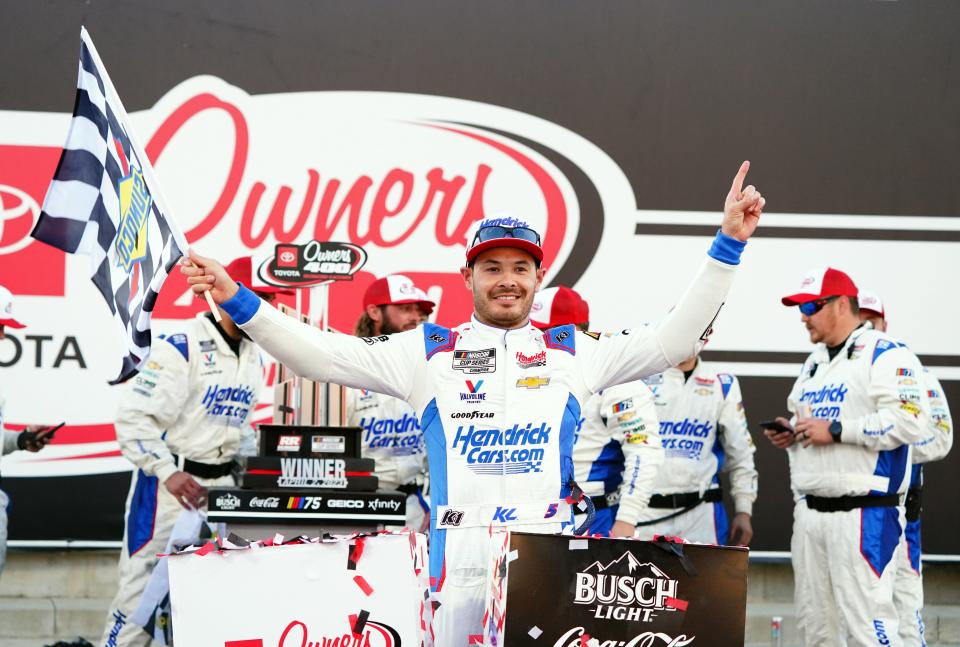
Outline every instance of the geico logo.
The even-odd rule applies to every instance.
[[[472,411],[468,412],[455,412],[451,414],[451,419],[481,419],[494,417],[494,412],[489,412]]]
[[[660,424],[660,434],[670,434],[678,436],[683,436],[706,437],[712,432],[713,428],[712,423],[705,421],[701,422],[698,418],[673,421],[662,421]]]
[[[331,499],[327,503],[329,508],[338,508],[361,509],[365,506],[362,500]]]

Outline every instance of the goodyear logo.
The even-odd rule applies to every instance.
[[[147,256],[147,222],[151,208],[152,200],[149,190],[139,169],[130,168],[127,176],[121,179],[118,185],[120,208],[120,216],[115,245],[118,264],[129,274],[133,266]]]

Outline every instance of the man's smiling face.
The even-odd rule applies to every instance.
[[[513,247],[498,247],[486,251],[477,256],[472,266],[463,268],[462,273],[466,285],[473,293],[475,313],[479,321],[488,325],[508,329],[526,325],[535,293],[542,282],[545,270],[538,269],[533,255]]]

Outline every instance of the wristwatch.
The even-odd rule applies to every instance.
[[[829,431],[832,437],[833,441],[837,443],[841,442],[842,425],[839,420],[835,420],[831,422],[829,427]]]

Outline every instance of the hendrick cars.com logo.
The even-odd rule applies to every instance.
[[[466,233],[472,223],[489,216],[521,216],[542,234],[548,277],[573,284],[588,265],[599,242],[605,208],[636,208],[627,181],[610,157],[575,133],[536,117],[502,107],[451,98],[397,93],[353,92],[310,92],[253,96],[212,76],[193,77],[172,89],[152,109],[131,115],[134,129],[156,167],[167,201],[190,242],[226,260],[241,253],[268,254],[283,244],[277,267],[294,267],[303,260],[292,256],[297,242],[339,240],[363,247],[369,253],[369,280],[334,286],[346,296],[360,295],[374,276],[401,272],[442,294],[438,322],[459,324],[470,312],[470,299],[456,270],[463,265]],[[64,266],[61,253],[35,262],[50,249],[28,238],[66,134],[67,118],[59,135],[48,113],[17,113],[16,126],[0,126],[0,218],[4,224],[0,236],[0,280],[19,294],[62,295]],[[200,306],[182,298],[186,290],[176,276],[156,307],[155,317],[184,318]],[[42,268],[43,280],[23,280],[23,266]],[[15,138],[19,142],[36,138],[37,146],[3,146]],[[341,324],[352,324],[352,311]],[[591,227],[580,227],[587,216]],[[191,163],[202,156],[204,165]]]

